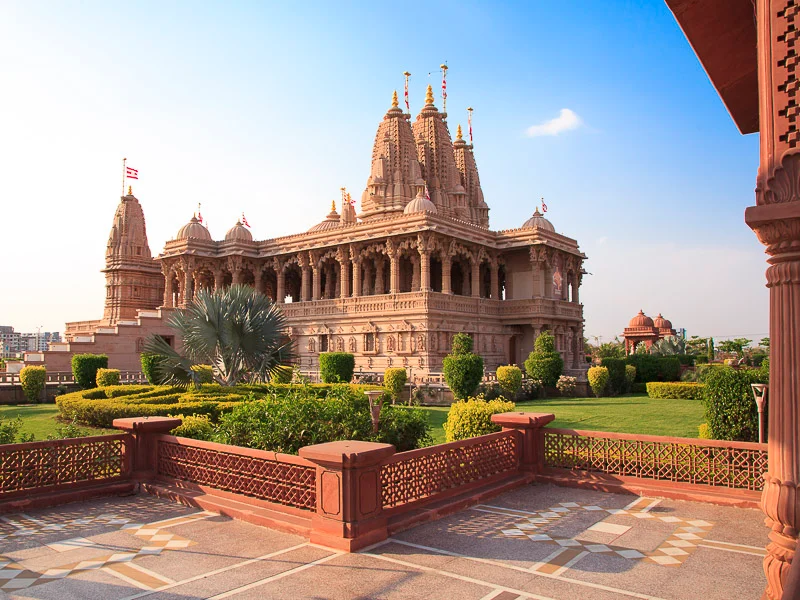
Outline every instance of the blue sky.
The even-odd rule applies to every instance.
[[[564,6],[541,2],[503,3],[430,2],[420,3],[245,3],[36,3],[7,0],[0,5],[0,54],[4,92],[0,97],[0,196],[3,200],[4,280],[16,282],[0,295],[0,322],[21,329],[62,329],[65,321],[98,318],[102,313],[104,248],[120,189],[121,157],[141,172],[134,189],[145,210],[151,249],[156,254],[201,203],[213,236],[221,238],[243,210],[259,239],[298,232],[321,220],[343,184],[358,198],[365,185],[375,130],[396,88],[402,93],[403,71],[410,70],[412,114],[420,109],[428,81],[439,87],[438,65],[447,60],[449,128],[466,122],[466,106],[474,107],[475,150],[493,230],[520,226],[543,195],[556,230],[577,239],[589,258],[582,296],[588,336],[614,337],[640,308],[653,315],[659,311],[693,335],[766,335],[767,311],[763,250],[743,221],[744,207],[751,205],[758,158],[758,137],[740,135],[664,3],[610,2]],[[563,108],[573,112],[580,125],[554,135],[530,137],[527,130],[559,116]]]

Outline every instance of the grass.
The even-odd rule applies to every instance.
[[[557,398],[517,403],[517,408],[523,411],[553,413],[556,417],[551,427],[625,433],[696,438],[698,434],[698,426],[704,422],[704,408],[699,400],[651,399],[645,394],[631,394],[625,396],[609,398]],[[434,443],[443,443],[445,438],[442,426],[447,417],[449,407],[422,407],[428,412]]]
[[[12,405],[0,406],[0,419],[14,419],[18,416],[22,418],[23,424],[20,433],[33,434],[37,441],[46,439],[48,435],[54,435],[57,428],[65,425],[55,419],[59,412],[56,404],[39,404],[35,405]],[[93,428],[81,425],[80,428],[89,432],[89,435],[120,433],[116,430]]]

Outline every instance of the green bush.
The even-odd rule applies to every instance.
[[[36,403],[45,387],[46,381],[46,368],[43,366],[26,366],[19,373],[21,387],[26,398],[31,403]]]
[[[8,444],[28,442],[33,441],[33,435],[19,434],[20,430],[24,424],[22,418],[19,416],[13,419],[8,419],[0,415],[0,444]]]
[[[446,383],[452,391],[455,398],[459,400],[464,399],[475,393],[483,378],[483,359],[479,355],[472,353],[464,354],[450,354],[443,359],[443,372]]]
[[[626,387],[628,391],[633,391],[633,387],[636,377],[636,367],[632,365],[625,364],[625,375]]]
[[[514,365],[498,366],[496,370],[496,374],[498,382],[504,393],[510,398],[514,398],[520,390],[522,386],[522,372],[520,368]]]
[[[648,396],[655,399],[683,399],[702,400],[704,392],[705,384],[694,382],[648,382],[646,385]]]
[[[554,387],[563,371],[563,360],[559,353],[555,351],[555,340],[553,335],[547,331],[543,331],[537,338],[534,347],[534,351],[530,353],[528,358],[524,364],[526,372],[531,379],[541,381],[543,386],[548,387]]]
[[[391,395],[392,401],[394,403],[399,399],[405,387],[407,378],[407,374],[405,368],[387,368],[384,373],[384,387],[388,390]]]
[[[591,388],[596,397],[600,397],[606,394],[609,383],[609,371],[607,367],[599,366],[601,367],[593,367],[588,370],[587,377]]]
[[[458,333],[453,337],[451,350],[451,354],[456,355],[472,353],[474,344],[472,337],[465,333]]]
[[[353,354],[340,352],[328,352],[319,354],[320,375],[323,383],[349,383],[352,379],[355,366],[355,359]]]
[[[433,441],[430,435],[430,426],[428,420],[428,413],[423,409],[398,406],[384,405],[380,415],[380,429],[374,441],[393,444],[399,453],[425,446],[431,445]]]
[[[681,361],[676,357],[659,357],[659,372],[658,376],[660,381],[669,382],[676,382],[680,381],[681,371]]]
[[[111,369],[99,368],[96,373],[96,383],[97,387],[116,386],[120,385],[120,371],[117,369]]]
[[[182,419],[182,424],[170,431],[171,435],[193,439],[211,441],[214,435],[214,427],[208,415],[200,415],[196,414],[188,416],[181,415],[169,415]]]
[[[191,370],[197,375],[197,382],[202,385],[202,384],[213,383],[214,381],[213,367],[210,365],[192,365]]]
[[[159,382],[156,375],[156,365],[161,359],[160,355],[145,353],[140,354],[140,360],[143,373],[150,384],[158,384]]]
[[[608,368],[609,376],[608,391],[610,395],[620,395],[628,392],[630,388],[627,382],[626,375],[626,364],[625,359],[610,358],[606,358],[601,360],[601,366]]]
[[[698,426],[698,439],[712,439],[709,427],[707,423],[704,423]]]
[[[763,369],[747,369],[735,370],[731,368],[715,368],[710,371],[705,379],[705,389],[703,401],[706,409],[705,415],[712,438],[721,440],[758,441],[758,413],[751,387],[751,383],[768,383],[768,375]],[[767,416],[765,411],[765,424]]]
[[[695,359],[695,364],[697,365],[702,364],[706,364],[709,362],[708,357],[707,355],[698,355],[694,357]]]
[[[694,366],[696,361],[697,356],[690,354],[677,354],[670,357],[677,359],[682,366]]]
[[[501,427],[491,422],[491,415],[514,411],[515,403],[501,399],[487,401],[479,396],[456,402],[451,405],[447,418],[443,426],[445,431],[447,443],[500,431]]]
[[[653,381],[680,381],[681,361],[674,356],[659,357],[647,354],[634,354],[626,357],[625,362],[636,367],[636,383],[645,383]]]
[[[274,384],[286,384],[291,383],[294,374],[294,370],[289,366],[282,365],[276,368],[272,373],[270,378],[270,382]]]
[[[75,381],[81,388],[86,389],[96,387],[96,382],[97,370],[103,368],[108,368],[108,355],[82,354],[76,354],[72,356],[71,363],[72,371]]]
[[[645,393],[647,392],[646,385],[646,383],[638,383],[634,382],[633,384],[632,382],[631,389],[632,393],[640,394]]]

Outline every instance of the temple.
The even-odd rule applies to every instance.
[[[633,354],[641,344],[644,344],[648,351],[658,340],[676,335],[676,331],[673,327],[671,321],[667,320],[659,313],[655,319],[653,319],[646,315],[641,309],[638,314],[631,319],[628,325],[624,330],[623,334],[625,354]]]
[[[439,372],[455,332],[469,332],[489,371],[502,364],[523,363],[540,331],[551,330],[565,362],[565,373],[583,378],[586,370],[583,348],[583,308],[578,299],[585,257],[575,240],[561,234],[537,209],[519,228],[492,232],[472,146],[463,139],[460,126],[452,140],[445,115],[436,108],[429,85],[425,105],[414,121],[398,107],[396,92],[375,136],[371,164],[358,215],[348,194],[343,193],[339,211],[334,202],[325,218],[306,232],[258,242],[241,222],[236,222],[218,242],[194,215],[155,258],[150,255],[141,205],[131,192],[120,200],[106,252],[106,305],[102,321],[67,324],[65,343],[44,354],[48,367],[63,355],[79,351],[104,352],[110,355],[110,367],[138,370],[138,353],[145,337],[152,333],[171,336],[163,318],[173,309],[187,306],[199,290],[220,289],[235,283],[248,284],[283,306],[301,370],[315,371],[320,351],[345,351],[355,354],[357,371],[382,371],[388,367],[406,367],[418,373]]]

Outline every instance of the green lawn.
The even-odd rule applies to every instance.
[[[20,433],[33,434],[37,441],[46,439],[48,435],[55,434],[56,428],[65,425],[55,420],[59,412],[56,404],[39,404],[35,405],[10,406],[6,405],[0,407],[0,418],[7,419],[14,419],[19,415],[23,420],[23,426]],[[80,428],[90,432],[90,435],[98,435],[106,433],[118,433],[118,431],[79,426]]]
[[[516,403],[519,409],[526,412],[542,412],[555,414],[556,420],[550,425],[554,427],[588,430],[697,438],[698,426],[704,422],[704,409],[702,403],[696,400],[676,400],[651,399],[645,394],[631,394],[612,398],[558,398]],[[450,407],[422,407],[428,412],[435,443],[443,443],[445,439],[442,427]]]

